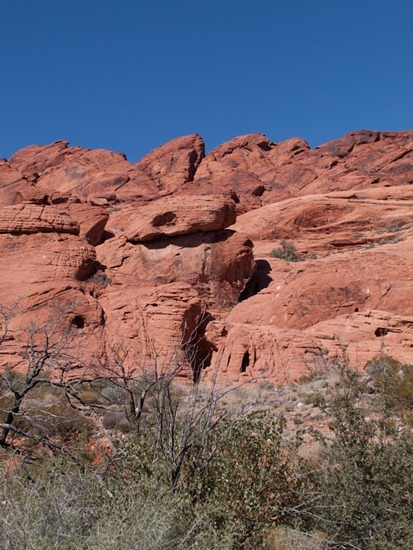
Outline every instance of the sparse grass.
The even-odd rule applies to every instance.
[[[0,483],[1,519],[1,538],[4,548],[12,550],[24,549],[29,550],[73,550],[92,548],[103,550],[122,550],[130,548],[138,548],[142,550],[167,550],[197,548],[220,548],[208,526],[201,517],[187,515],[180,496],[148,479],[130,479],[128,485],[122,485],[115,479],[110,479],[104,483],[96,473],[90,470],[83,473],[58,463],[44,461],[41,468],[32,467],[30,473],[20,470],[12,475],[2,474]]]
[[[397,235],[393,237],[389,237],[381,239],[378,243],[380,245],[391,244],[395,244],[404,240],[404,236],[403,238],[401,235]]]
[[[401,231],[403,229],[403,225],[400,221],[394,220],[390,222],[389,222],[385,229],[381,231],[384,232],[393,233]]]

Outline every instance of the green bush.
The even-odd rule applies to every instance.
[[[195,447],[186,465],[183,476],[183,484],[197,505],[206,510],[210,520],[218,532],[230,534],[236,549],[247,543],[255,545],[261,542],[264,534],[270,527],[286,523],[290,520],[289,509],[299,503],[300,497],[305,487],[305,482],[298,474],[298,463],[292,450],[283,446],[283,422],[275,420],[269,413],[254,413],[235,421],[231,419],[215,432],[204,449]]]
[[[321,405],[329,415],[331,436],[317,434],[324,447],[323,460],[318,470],[308,472],[314,488],[313,502],[308,508],[309,520],[305,527],[310,530],[318,529],[327,533],[338,548],[383,549],[404,549],[413,548],[413,470],[411,464],[413,453],[413,435],[408,429],[391,430],[385,416],[378,416],[361,406],[363,387],[359,374],[343,366],[340,372],[340,384],[332,395]]]
[[[303,261],[303,258],[299,255],[295,246],[291,241],[281,240],[281,246],[277,249],[273,249],[270,253],[270,257],[275,258],[282,259],[288,262],[298,262]]]
[[[405,419],[412,423],[413,419],[413,365],[401,362],[392,357],[382,353],[367,363],[366,370],[371,373],[376,390],[380,392],[385,407],[389,409],[389,413],[394,413],[400,415]]]

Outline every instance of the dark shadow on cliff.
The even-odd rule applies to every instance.
[[[202,244],[211,244],[226,241],[236,232],[232,230],[223,230],[219,231],[202,232],[176,236],[167,238],[161,238],[158,240],[135,243],[130,244],[138,244],[152,250],[164,249],[165,248],[172,244],[179,247],[186,248],[194,248],[198,247]]]
[[[269,286],[273,279],[269,274],[271,271],[271,267],[268,261],[264,260],[257,260],[256,262],[257,268],[254,274],[250,280],[247,284],[240,296],[240,302],[241,302],[250,298]]]

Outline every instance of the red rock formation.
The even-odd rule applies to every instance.
[[[203,197],[192,197],[188,200],[184,200],[180,197],[171,197],[160,199],[154,203],[139,208],[126,211],[126,222],[125,233],[128,241],[135,242],[155,241],[167,237],[197,233],[205,231],[218,231],[231,225],[236,221],[235,204],[231,201],[215,195]]]
[[[80,230],[79,225],[65,213],[54,208],[31,204],[20,204],[20,205],[4,207],[0,209],[0,233],[8,233],[18,235],[36,233],[48,233],[52,232],[61,233],[69,233],[78,235]]]
[[[33,321],[44,322],[58,303],[64,310],[64,322],[79,334],[81,360],[104,359],[114,346],[129,350],[129,359],[143,366],[173,362],[182,366],[181,375],[191,380],[220,368],[230,382],[266,378],[281,383],[304,374],[309,364],[322,363],[346,351],[352,362],[361,366],[382,349],[404,361],[412,361],[413,331],[413,307],[408,298],[412,287],[413,237],[412,212],[413,202],[413,132],[359,131],[311,150],[306,142],[296,138],[275,144],[261,134],[240,136],[205,155],[203,140],[197,134],[178,138],[153,151],[134,166],[124,155],[103,150],[85,150],[62,141],[46,146],[31,146],[0,162],[0,304],[20,303],[13,334],[0,348],[0,364],[17,364],[23,349],[21,328]],[[283,239],[295,246],[298,262],[287,262],[274,256]]]
[[[141,161],[136,164],[138,168],[142,169],[145,174],[156,183],[159,188],[163,193],[176,191],[185,183],[193,181],[194,176],[201,161],[205,155],[205,147],[202,138],[197,134],[177,138],[157,148],[144,157]]]
[[[79,147],[69,147],[68,142],[60,141],[47,146],[30,146],[13,155],[8,163],[9,167],[24,178],[28,185],[32,185],[46,193],[70,193],[83,199],[91,199],[95,197],[112,200],[116,198],[120,200],[149,198],[158,196],[158,189],[156,183],[152,180],[140,169],[127,161],[124,155],[104,150],[86,150]],[[20,179],[15,185],[16,192],[22,190]],[[9,197],[11,194],[12,185],[9,185]]]
[[[361,131],[345,135],[341,140],[337,140],[311,150],[304,140],[294,138],[277,144],[273,143],[261,134],[256,134],[239,137],[218,147],[203,159],[194,179],[200,193],[226,192],[241,202],[239,208],[241,212],[290,197],[352,189],[364,189],[374,185],[399,185],[413,183],[413,132],[381,132]]]

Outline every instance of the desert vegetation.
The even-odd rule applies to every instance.
[[[283,239],[280,244],[280,247],[276,249],[272,249],[270,252],[270,257],[284,260],[288,262],[298,262],[303,261],[303,258],[299,255],[295,245],[291,242]]]
[[[413,445],[411,422],[413,366],[400,363],[382,352],[360,373],[350,368],[345,360],[328,364],[301,382],[306,402],[315,404],[324,414],[324,423],[296,422],[292,432],[286,414],[275,413],[271,403],[280,390],[258,381],[253,387],[220,387],[218,373],[214,381],[187,386],[178,385],[181,364],[144,366],[127,362],[122,350],[92,367],[74,359],[76,343],[73,333],[54,330],[62,317],[53,323],[28,329],[24,368],[10,369],[2,372],[0,403],[1,441],[1,523],[4,548],[266,548],[270,549],[323,548],[355,548],[362,549],[413,548],[413,480],[411,464]],[[3,341],[8,335],[11,312],[3,312]],[[320,382],[332,379],[328,387]]]

